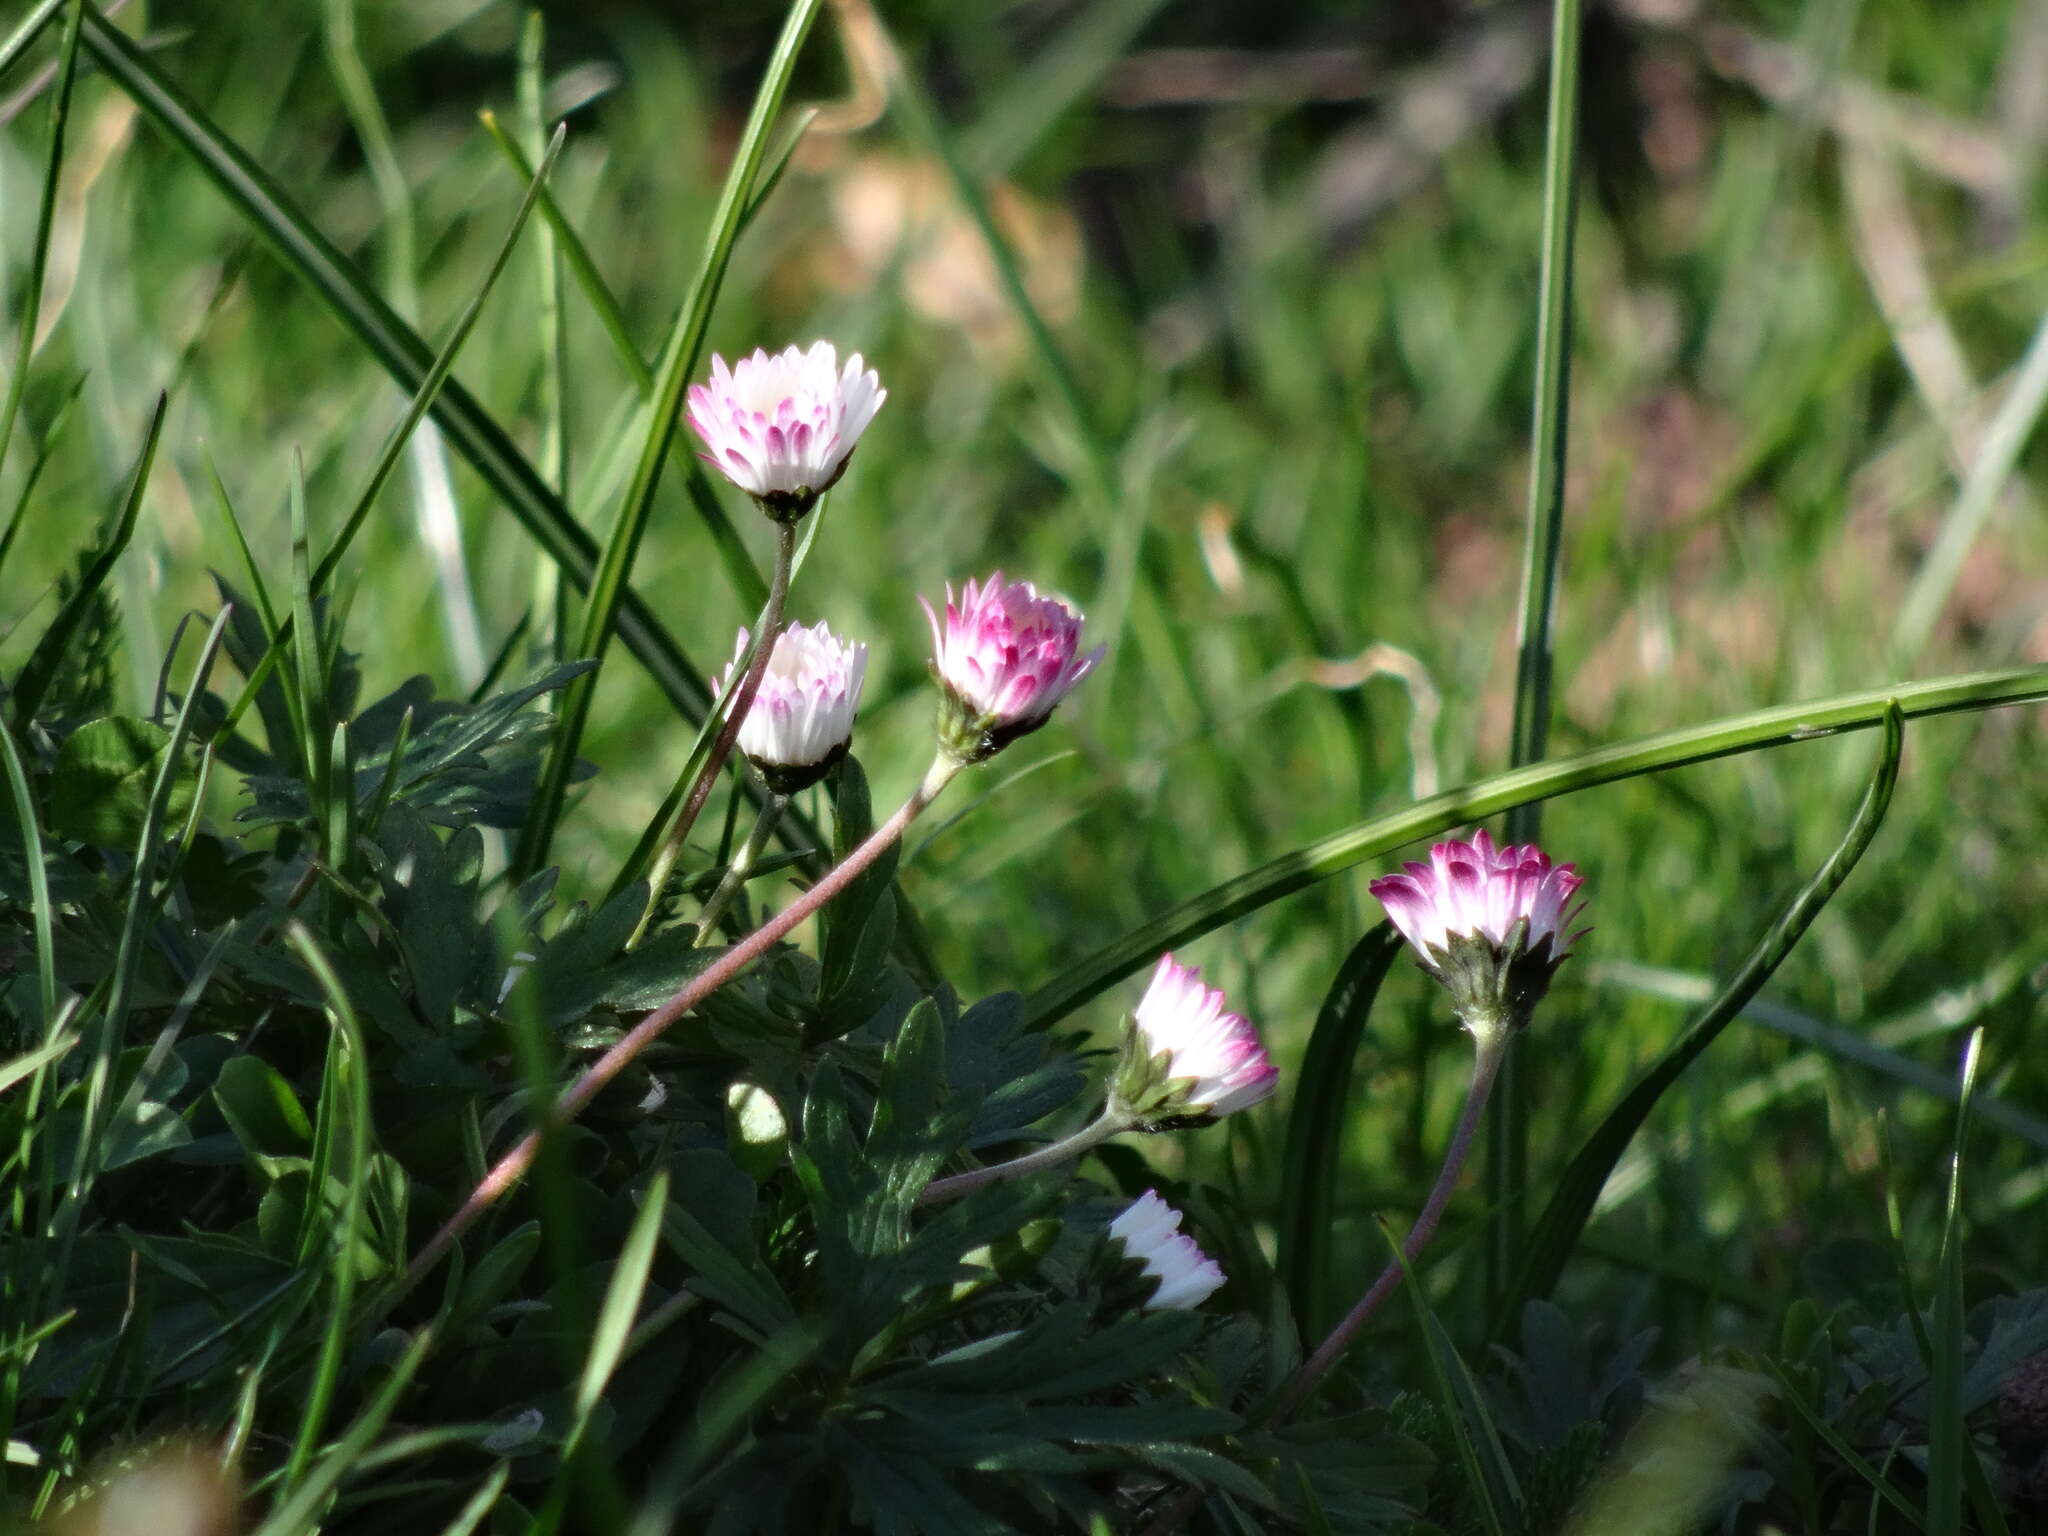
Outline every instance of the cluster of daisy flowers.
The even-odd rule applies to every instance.
[[[1370,887],[1427,971],[1444,985],[1462,1022],[1481,1041],[1500,1041],[1523,1026],[1582,931],[1572,932],[1580,877],[1533,846],[1498,848],[1482,830],[1469,841],[1448,841]],[[709,380],[688,390],[687,419],[703,446],[702,457],[779,523],[798,522],[838,480],[888,394],[857,352],[841,365],[835,346],[823,341],[772,355],[761,349],[732,366],[714,356]],[[1054,1148],[934,1184],[927,1197],[1052,1165],[1116,1133],[1203,1126],[1265,1100],[1279,1077],[1254,1025],[1169,953],[1160,958],[1141,999],[1125,1020],[1120,1054],[1096,1121]],[[979,763],[1047,723],[1059,702],[1096,668],[1103,649],[1082,650],[1083,616],[1072,604],[999,572],[946,590],[942,611],[924,603],[932,634],[931,670],[941,690],[937,732],[942,755],[956,766]],[[770,651],[739,728],[736,745],[776,795],[791,795],[823,779],[849,749],[866,674],[867,647],[820,624],[790,623],[765,641]],[[1224,1283],[1224,1273],[1181,1228],[1182,1214],[1150,1189],[1108,1223],[1104,1244],[1143,1275],[1147,1308],[1194,1308]],[[744,673],[752,637],[743,629],[716,692],[729,697]]]

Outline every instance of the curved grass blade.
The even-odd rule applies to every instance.
[[[1973,1029],[1964,1052],[1939,1257],[1928,1332],[1929,1363],[1927,1496],[1928,1536],[1962,1536],[1966,1462],[1974,1457],[1963,1402],[1966,1342],[1962,1266],[1962,1170],[1982,1049],[1983,1028]]]
[[[1499,813],[1521,802],[1547,799],[1653,772],[1878,725],[1895,706],[1905,720],[2048,700],[2048,665],[1960,675],[1781,706],[1677,729],[1504,773],[1424,799],[1391,814],[1369,819],[1292,851],[1172,908],[1072,967],[1026,999],[1026,1021],[1040,1028],[1057,1021],[1119,980],[1155,961],[1158,955],[1297,891],[1410,842]]]
[[[640,455],[592,583],[573,659],[602,659],[614,631],[632,565],[652,512],[660,475],[675,433],[684,391],[698,360],[746,203],[767,151],[769,132],[780,109],[799,52],[823,0],[795,0],[765,72],[714,213],[700,269],[663,351]],[[562,809],[597,683],[596,674],[573,681],[563,697],[551,748],[529,808],[512,868],[517,879],[544,865]]]
[[[1391,924],[1382,923],[1363,936],[1346,956],[1321,1007],[1298,1073],[1295,1098],[1289,1113],[1282,1168],[1277,1265],[1298,1327],[1312,1337],[1325,1329],[1330,1240],[1343,1142],[1344,1115],[1358,1046],[1380,988],[1402,946]]]
[[[43,1038],[51,1044],[57,1009],[57,982],[54,951],[54,910],[51,902],[43,843],[25,767],[12,733],[0,722],[0,750],[21,837],[30,888]]]
[[[349,998],[324,951],[304,924],[294,920],[287,926],[285,938],[324,991],[333,1022],[321,1091],[319,1118],[299,1249],[299,1269],[306,1269],[321,1241],[331,1245],[332,1277],[328,1319],[312,1381],[300,1410],[299,1428],[288,1459],[283,1486],[287,1495],[304,1480],[339,1380],[350,1329],[368,1174],[370,1131],[369,1077],[363,1038]],[[341,1185],[344,1200],[336,1222],[325,1220],[326,1190],[331,1182]],[[347,1121],[347,1150],[337,1152],[336,1118]]]
[[[1767,933],[1721,993],[1634,1084],[1592,1133],[1556,1182],[1556,1190],[1528,1239],[1516,1279],[1494,1310],[1496,1331],[1505,1329],[1520,1313],[1524,1301],[1547,1296],[1557,1281],[1615,1165],[1663,1095],[1766,983],[1856,866],[1884,819],[1896,781],[1903,742],[1902,716],[1895,706],[1884,715],[1884,737],[1878,763],[1858,810],[1840,844]]]
[[[360,273],[268,176],[127,38],[87,5],[83,44],[101,67],[176,144],[185,149],[267,240],[289,269],[302,278],[402,387],[417,389],[433,364],[433,350],[381,300]],[[457,380],[444,383],[431,411],[449,441],[575,586],[588,589],[596,569],[598,548],[495,420]],[[703,675],[639,595],[628,590],[619,597],[618,635],[678,710],[692,721],[700,720],[710,701]]]
[[[18,723],[29,722],[67,654],[76,630],[84,620],[100,589],[113,574],[114,566],[131,539],[160,438],[167,398],[159,393],[144,444],[122,507],[71,595],[42,636],[17,676],[9,702]]]
[[[64,156],[66,132],[80,42],[83,4],[74,4],[63,35],[57,88],[52,101],[49,141],[29,273],[18,325],[15,363],[0,412],[0,465],[4,465],[35,347],[47,271],[57,192]]]

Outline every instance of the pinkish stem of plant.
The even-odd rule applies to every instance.
[[[843,891],[905,832],[910,823],[933,801],[961,766],[942,754],[915,792],[892,816],[790,906],[724,954],[639,1023],[604,1054],[554,1101],[546,1129],[554,1129],[573,1119],[651,1043],[703,1001],[740,974],[804,920]],[[532,1166],[543,1132],[535,1129],[503,1156],[443,1227],[422,1247],[408,1268],[404,1284],[408,1290],[430,1272],[478,1217],[516,1184]]]
[[[1346,1351],[1426,1247],[1437,1228],[1462,1173],[1511,1036],[1503,1034],[1480,1042],[1467,1095],[1437,1178],[1402,1246],[1403,1260],[1389,1263],[1361,1298],[1286,1383],[1267,1416],[1267,1423],[1279,1424],[1291,1416]],[[1199,1489],[1189,1487],[1144,1528],[1143,1536],[1166,1536],[1199,1507],[1203,1496]]]

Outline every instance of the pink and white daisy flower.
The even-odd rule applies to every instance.
[[[1141,1264],[1145,1275],[1158,1283],[1143,1306],[1148,1310],[1196,1308],[1224,1283],[1225,1276],[1219,1265],[1204,1254],[1193,1238],[1178,1231],[1183,1216],[1154,1191],[1149,1189],[1109,1224],[1108,1235],[1120,1244],[1126,1257]]]
[[[868,651],[865,644],[840,640],[822,621],[812,628],[794,622],[781,631],[737,739],[739,747],[781,793],[793,781],[815,782],[849,744],[864,682]],[[715,692],[724,692],[747,649],[749,631],[740,630],[733,659],[714,684]]]
[[[1415,948],[1425,969],[1445,983],[1467,1025],[1477,1032],[1495,1026],[1520,1027],[1585,929],[1568,932],[1586,904],[1572,899],[1583,882],[1572,864],[1557,865],[1535,845],[1498,847],[1483,829],[1468,842],[1450,841],[1432,846],[1429,863],[1408,862],[1401,873],[1375,879],[1369,887],[1395,925]]]
[[[1248,1018],[1226,1010],[1224,992],[1201,985],[1199,968],[1179,965],[1169,953],[1162,956],[1134,1013],[1138,1050],[1149,1061],[1165,1054],[1167,1086],[1176,1116],[1220,1117],[1260,1102],[1275,1090],[1278,1074]]]
[[[942,721],[942,739],[964,761],[975,762],[1044,724],[1061,699],[1098,664],[1105,650],[1079,651],[1083,615],[1068,604],[1024,581],[1008,582],[999,571],[983,582],[966,581],[957,599],[949,585],[943,619],[923,601],[934,637],[933,667],[951,706]]]
[[[834,345],[820,339],[806,351],[793,346],[774,356],[759,349],[730,368],[714,353],[709,383],[692,384],[687,394],[687,418],[706,450],[701,456],[776,517],[798,518],[839,479],[855,446],[888,395],[857,352],[841,368]]]

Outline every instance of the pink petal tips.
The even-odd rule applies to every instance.
[[[1121,1244],[1126,1257],[1141,1264],[1145,1276],[1157,1283],[1143,1305],[1146,1310],[1176,1309],[1187,1310],[1197,1307],[1225,1282],[1224,1272],[1189,1236],[1178,1231],[1183,1215],[1159,1197],[1156,1191],[1148,1190],[1108,1225],[1109,1238]]]
[[[925,602],[934,637],[933,669],[945,693],[940,726],[943,744],[963,762],[979,762],[1019,737],[1043,725],[1062,698],[1099,663],[1103,649],[1080,653],[1082,614],[1060,599],[1042,594],[1030,582],[1007,582],[999,571],[982,583],[967,581],[957,598],[949,586],[943,619]]]
[[[1569,931],[1585,904],[1572,898],[1583,882],[1572,864],[1558,865],[1534,845],[1498,848],[1483,829],[1468,842],[1450,841],[1433,846],[1429,863],[1409,862],[1401,873],[1377,878],[1369,887],[1395,925],[1415,948],[1423,965],[1452,991],[1454,1004],[1475,1033],[1495,1025],[1519,1028],[1547,989],[1552,975],[1585,930]]]
[[[1145,1121],[1170,1125],[1189,1120],[1207,1121],[1256,1104],[1273,1093],[1279,1076],[1248,1018],[1226,1010],[1224,992],[1202,986],[1199,969],[1178,964],[1170,954],[1162,956],[1132,1017],[1133,1032],[1119,1076],[1118,1095],[1132,1112]]]
[[[841,367],[833,344],[820,340],[805,351],[793,346],[774,356],[760,349],[731,368],[714,354],[710,382],[691,386],[687,394],[686,418],[705,447],[701,457],[778,518],[798,519],[837,481],[860,438],[888,395],[857,352]]]
[[[813,627],[792,623],[779,634],[758,690],[739,731],[738,746],[780,793],[815,782],[845,750],[851,738],[865,676],[867,645],[838,639],[823,622]],[[749,635],[743,628],[739,634],[733,660],[714,682],[714,691],[723,693],[746,650]]]

